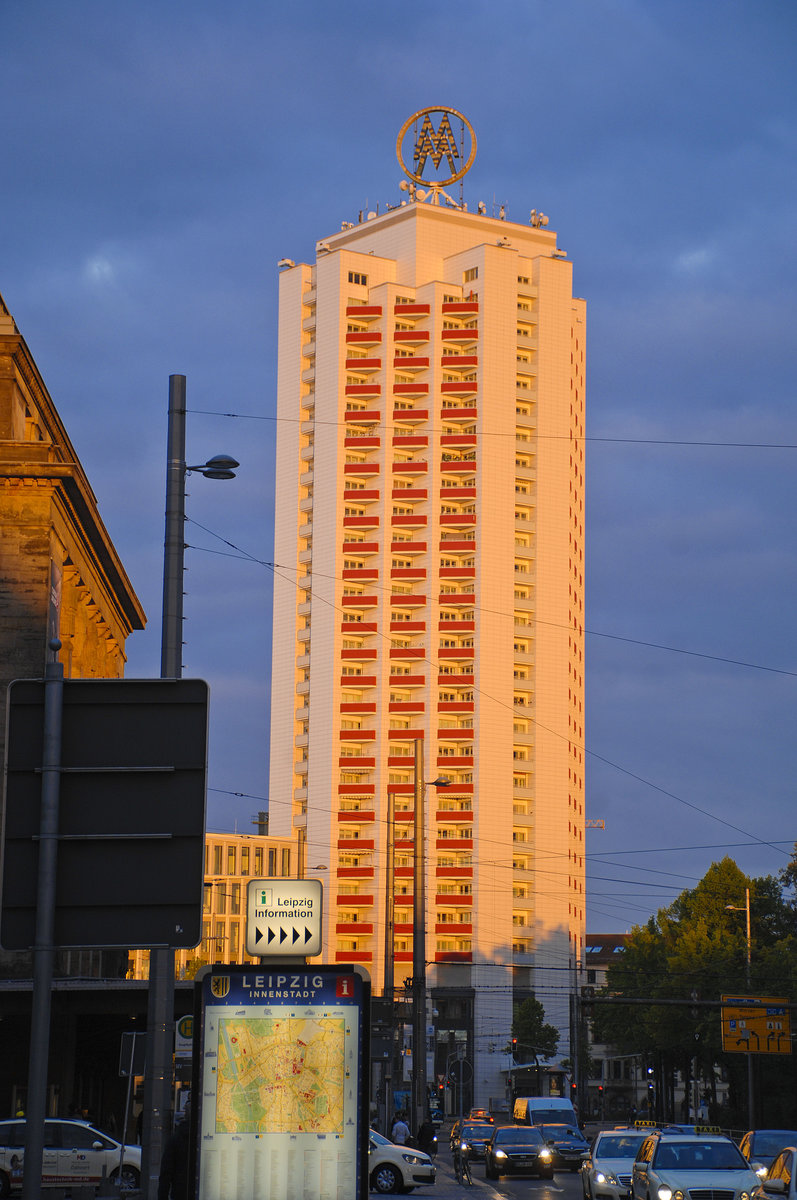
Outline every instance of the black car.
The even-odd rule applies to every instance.
[[[559,1124],[543,1124],[538,1127],[546,1144],[553,1150],[553,1162],[555,1167],[565,1170],[579,1171],[583,1162],[589,1157],[590,1148],[589,1143],[578,1128],[571,1125]]]
[[[507,1174],[531,1174],[548,1179],[553,1178],[553,1152],[545,1143],[538,1127],[513,1125],[495,1127],[485,1149],[485,1169],[486,1177],[493,1180]]]
[[[463,1122],[463,1128],[460,1143],[466,1150],[470,1161],[477,1161],[484,1160],[486,1145],[492,1136],[495,1128],[493,1124],[476,1121]]]
[[[766,1177],[768,1170],[777,1155],[784,1148],[797,1145],[797,1130],[764,1129],[747,1132],[738,1145],[743,1155],[761,1178]]]

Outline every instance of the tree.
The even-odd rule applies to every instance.
[[[559,1039],[559,1031],[553,1026],[545,1022],[545,1013],[544,1006],[532,996],[515,1005],[512,1027],[513,1038],[517,1039],[519,1053],[530,1053],[536,1061],[537,1057],[550,1058],[556,1055]]]

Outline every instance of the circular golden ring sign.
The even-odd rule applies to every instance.
[[[457,110],[440,106],[431,106],[414,113],[403,125],[397,139],[396,151],[399,164],[406,175],[415,182],[434,188],[444,187],[461,179],[471,167],[475,158],[477,145],[473,128],[467,119]],[[467,160],[460,170],[455,171],[455,160],[462,158],[450,125],[450,117],[460,120],[467,129],[470,137],[470,152]],[[414,171],[408,167],[402,155],[402,143],[409,129],[420,118],[422,123],[414,145],[413,161],[421,165]],[[423,173],[427,158],[431,158],[436,169],[445,157],[452,173],[447,178],[431,181],[424,178]],[[432,124],[431,116],[438,113],[442,114],[442,118],[436,129]]]

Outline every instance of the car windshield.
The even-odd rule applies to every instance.
[[[547,1124],[540,1126],[541,1134],[545,1140],[555,1140],[572,1139],[583,1140],[580,1131],[570,1126],[559,1124]]]
[[[379,1145],[393,1145],[393,1143],[387,1138],[371,1128],[370,1133],[370,1138]]]
[[[596,1143],[593,1155],[608,1158],[634,1158],[646,1135],[617,1135],[601,1136]]]
[[[686,1141],[668,1141],[660,1143],[655,1158],[655,1168],[686,1170],[747,1170],[748,1165],[735,1145],[730,1142],[713,1142],[696,1140]]]
[[[542,1138],[538,1129],[534,1127],[507,1127],[497,1129],[493,1136],[493,1144],[514,1144],[540,1146],[542,1142]]]
[[[466,1124],[463,1129],[463,1137],[479,1139],[482,1138],[486,1139],[491,1137],[493,1133],[494,1127],[488,1124]]]

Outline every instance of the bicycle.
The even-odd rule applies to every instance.
[[[454,1147],[453,1155],[455,1179],[461,1185],[466,1184],[472,1186],[473,1181],[470,1170],[467,1145],[458,1139]]]

